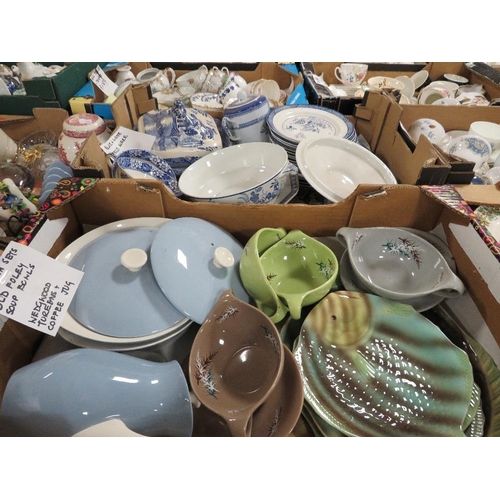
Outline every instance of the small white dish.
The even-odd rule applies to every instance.
[[[410,77],[404,75],[396,77],[396,79],[404,84],[404,88],[402,89],[401,90],[401,94],[408,98],[409,99],[414,96],[415,90],[415,83]]]
[[[460,75],[449,73],[447,73],[443,75],[445,79],[458,84],[465,84],[469,82],[470,81],[466,78]]]
[[[429,75],[428,71],[424,70],[421,70],[414,74],[410,77],[413,81],[415,85],[415,90],[419,89],[427,80]]]
[[[296,151],[296,160],[301,173],[309,184],[320,194],[330,201],[335,202],[341,201],[354,191],[359,184],[397,184],[396,179],[388,167],[378,157],[362,146],[346,139],[338,137],[322,137],[300,141]]]
[[[395,78],[380,76],[375,76],[368,79],[367,82],[369,88],[377,90],[392,90],[396,89],[402,91],[406,85],[401,81],[400,81]]]

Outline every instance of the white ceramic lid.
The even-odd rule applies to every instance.
[[[218,226],[202,219],[190,217],[182,217],[171,221],[160,228],[151,246],[151,264],[156,279],[163,292],[174,306],[185,315],[197,323],[202,324],[216,303],[223,291],[231,290],[238,299],[248,302],[250,299],[240,280],[239,271],[239,263],[244,247],[230,234]]]

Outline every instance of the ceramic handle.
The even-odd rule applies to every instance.
[[[338,66],[336,67],[335,68],[334,73],[337,79],[342,83],[344,83],[342,79],[341,74],[340,67]]]
[[[277,294],[279,299],[284,301],[291,315],[292,319],[297,320],[301,319],[301,314],[302,304],[306,294]]]
[[[436,295],[451,298],[461,295],[465,292],[465,287],[462,281],[454,273],[450,278],[450,279],[443,283],[440,288],[432,292]]]
[[[168,67],[164,69],[164,73],[169,81],[169,87],[172,88],[174,84],[176,78],[176,74],[173,68],[169,67]],[[169,77],[168,76],[170,72],[171,77],[171,81]]]
[[[224,247],[218,247],[215,249],[213,263],[218,268],[228,268],[234,266],[235,260],[233,255],[230,250]]]
[[[230,123],[227,117],[223,117],[221,121],[221,124],[224,131],[229,138],[232,142],[237,143],[239,142],[239,140],[232,132],[232,131],[229,126]]]
[[[148,259],[147,253],[143,250],[138,248],[132,248],[122,253],[120,261],[122,265],[132,272],[138,272],[146,263]]]
[[[250,437],[252,428],[253,418],[252,414],[248,419],[244,414],[240,414],[238,418],[227,418],[226,422],[231,433],[232,437]]]
[[[299,172],[299,168],[294,164],[290,162],[288,162],[287,166],[280,172],[279,177],[286,177],[290,174],[298,174]]]

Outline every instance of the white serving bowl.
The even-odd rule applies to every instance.
[[[290,176],[297,176],[298,168],[289,163],[286,150],[278,144],[257,142],[255,143],[246,143],[227,147],[211,153],[196,161],[183,172],[179,179],[179,188],[184,195],[192,201],[227,203],[255,203],[259,204],[268,203],[280,203],[282,190]]]
[[[383,185],[388,184],[398,184],[396,179],[386,164],[365,147],[340,137],[320,136],[316,138],[302,140],[299,144],[296,151],[297,164],[305,180],[320,194],[330,201],[335,202],[341,201],[351,194],[359,184]]]
[[[415,234],[400,228],[383,227],[365,228],[355,228],[343,227],[337,231],[336,235],[339,241],[346,247],[352,268],[356,276],[365,287],[373,293],[383,297],[395,300],[407,300],[434,294],[444,297],[456,297],[464,293],[465,289],[463,282],[451,269],[443,255],[431,243]]]

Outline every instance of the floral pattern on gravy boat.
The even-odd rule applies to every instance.
[[[342,291],[330,293],[313,309],[304,322],[295,350],[295,357],[300,366],[305,386],[305,398],[319,416],[346,435],[355,436],[460,436],[464,437],[465,424],[471,403],[474,382],[472,366],[466,353],[451,342],[440,329],[411,307],[375,295]]]

